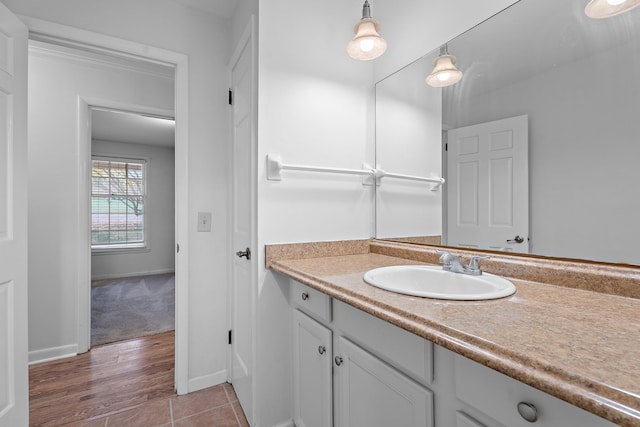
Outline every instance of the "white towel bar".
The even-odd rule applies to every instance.
[[[410,175],[391,173],[385,171],[380,169],[376,169],[376,178],[380,179],[383,178],[393,178],[423,182],[433,183],[436,184],[431,190],[436,191],[441,185],[445,183],[445,179],[440,177],[426,177]]]
[[[426,182],[436,184],[431,191],[436,191],[445,183],[445,179],[440,177],[434,177],[434,178],[400,174],[390,173],[380,169],[371,168],[364,163],[363,169],[352,169],[314,166],[306,165],[284,164],[279,156],[268,154],[266,159],[267,161],[267,180],[282,181],[281,170],[304,171],[344,174],[366,176],[374,176],[378,185],[382,178],[392,178],[410,180],[422,182]]]
[[[279,156],[267,155],[267,180],[281,180],[282,178],[280,172],[283,170],[288,170],[305,171],[333,173],[367,176],[374,175],[374,169],[349,169],[303,165],[283,164]]]

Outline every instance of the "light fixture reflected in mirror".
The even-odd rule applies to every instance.
[[[358,60],[372,60],[382,55],[385,51],[387,47],[387,43],[377,32],[379,25],[378,21],[371,17],[370,6],[368,0],[365,0],[363,7],[362,19],[356,23],[354,30],[355,36],[353,40],[348,44],[347,49],[348,55],[352,58]]]
[[[599,19],[611,17],[624,13],[640,5],[640,0],[591,0],[585,8],[585,13],[589,18]]]
[[[441,48],[440,55],[433,60],[434,69],[426,79],[426,83],[430,86],[435,87],[446,87],[454,84],[461,80],[463,73],[455,67],[456,58],[455,56],[448,54],[446,45]]]

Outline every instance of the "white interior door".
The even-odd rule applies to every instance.
[[[28,426],[28,407],[27,334],[27,176],[27,47],[28,29],[7,8],[0,4],[0,427]]]
[[[255,208],[254,163],[255,141],[253,108],[254,102],[253,52],[251,32],[243,40],[231,66],[232,73],[233,123],[232,148],[233,165],[232,180],[232,236],[233,250],[231,295],[232,301],[232,332],[231,381],[248,420],[252,423],[253,389],[253,343],[254,295],[256,287],[255,270],[255,256],[251,256],[255,248]]]
[[[447,170],[447,189],[448,193],[447,212],[447,245],[525,253],[529,252],[528,234],[529,230],[528,151],[528,116],[524,115],[455,129],[448,131]]]

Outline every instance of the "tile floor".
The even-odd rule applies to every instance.
[[[181,396],[174,393],[174,368],[175,338],[174,331],[161,334],[152,335],[95,347],[88,352],[77,356],[31,365],[29,369],[29,410],[31,427],[61,427],[76,426],[99,427],[205,427],[249,426],[231,384],[226,383]]]
[[[95,419],[71,424],[71,426],[94,427],[244,427],[249,425],[240,406],[233,388],[230,384],[223,384],[182,396],[174,396],[167,398],[157,398],[135,408],[115,413]]]

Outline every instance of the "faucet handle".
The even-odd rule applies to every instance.
[[[449,265],[454,261],[455,257],[455,256],[446,251],[436,250],[437,253],[441,254],[440,259],[439,257],[439,262],[444,265]]]
[[[480,271],[479,265],[478,261],[481,259],[488,259],[492,257],[488,256],[472,256],[469,263],[468,268],[469,270],[476,271]]]

